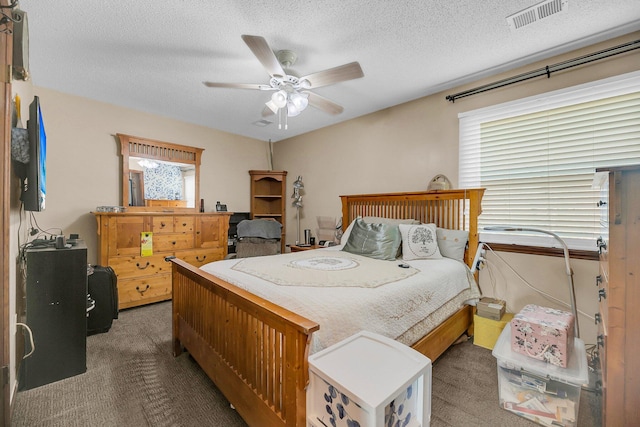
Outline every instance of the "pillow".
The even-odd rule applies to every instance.
[[[365,217],[357,217],[363,219],[365,223],[388,224],[395,225],[404,224],[419,224],[419,221],[412,219],[395,219],[382,217],[369,216]],[[351,231],[356,220],[354,219],[344,232],[341,238],[340,244],[345,244],[348,240]]]
[[[362,217],[358,217],[351,222],[343,233],[340,240],[340,244],[344,245],[345,244],[346,244],[357,219]]]
[[[437,228],[436,230],[438,246],[442,256],[462,261],[464,261],[464,255],[466,246],[468,241],[469,233],[467,230],[454,230],[441,228]]]
[[[356,218],[353,223],[353,226],[347,241],[342,250],[351,253],[365,256],[376,259],[387,260],[395,260],[401,243],[401,239],[398,225],[386,224],[375,224],[367,223],[361,218]]]
[[[443,258],[438,247],[436,228],[435,224],[423,224],[413,225],[399,224],[399,228],[402,238],[402,256],[404,260],[427,259],[438,259]]]

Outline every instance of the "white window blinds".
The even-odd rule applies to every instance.
[[[595,168],[640,163],[640,76],[639,72],[466,113],[460,115],[460,150],[459,181],[462,188],[486,187],[479,224],[480,228],[495,225],[542,229],[556,233],[572,248],[595,250],[595,241],[600,231],[600,211],[596,204],[599,199],[599,189],[593,187]],[[513,243],[546,246],[558,246],[554,238],[540,233],[481,232],[481,239],[486,242]]]

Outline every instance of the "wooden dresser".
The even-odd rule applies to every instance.
[[[596,172],[603,172],[602,198],[599,203],[602,210],[602,234],[597,243],[600,256],[600,271],[597,278],[599,305],[599,313],[595,314],[598,327],[598,350],[602,370],[603,426],[623,426],[640,425],[640,165],[617,168],[602,168]]]
[[[227,253],[228,225],[230,213],[200,213],[143,212],[139,213],[94,213],[98,223],[97,231],[99,239],[98,250],[98,264],[113,267],[118,278],[119,309],[123,309],[159,301],[171,299],[172,295],[171,272],[171,263],[165,261],[165,257],[174,255],[196,266],[224,258]],[[152,242],[152,254],[142,256],[142,237],[150,237]]]

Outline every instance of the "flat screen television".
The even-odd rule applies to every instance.
[[[30,159],[27,168],[26,177],[23,183],[21,197],[25,211],[41,211],[45,209],[46,191],[46,158],[47,144],[45,131],[40,104],[39,97],[35,96],[29,108],[29,119],[27,123],[27,127],[29,142],[29,149]]]

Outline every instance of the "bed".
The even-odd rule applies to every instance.
[[[304,315],[251,292],[231,274],[212,266],[209,270],[192,266],[179,259],[173,259],[173,349],[175,357],[186,349],[250,426],[305,426],[305,390],[308,383],[308,355],[331,342],[317,342],[323,324]],[[428,192],[409,192],[342,196],[343,230],[357,217],[411,218],[421,223],[431,223],[448,230],[466,230],[469,234],[468,247],[463,256],[465,263],[471,265],[478,242],[477,218],[481,211],[482,188]],[[472,326],[472,307],[462,304],[423,336],[408,336],[407,340],[413,348],[434,360]],[[308,251],[299,256],[308,261],[316,251]],[[265,277],[254,277],[260,286]],[[285,258],[295,254],[275,255]]]

